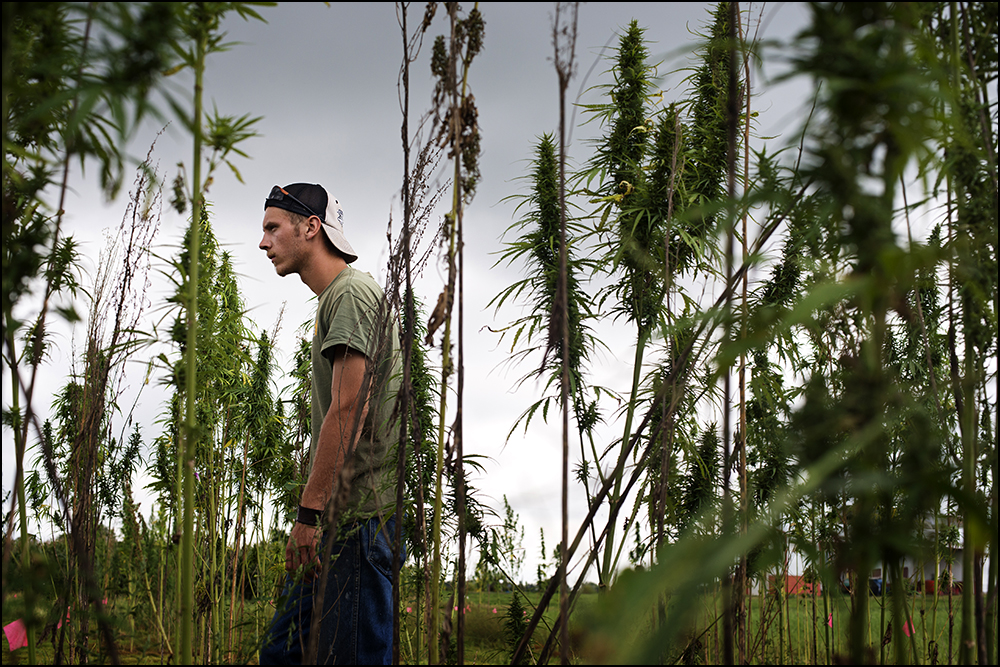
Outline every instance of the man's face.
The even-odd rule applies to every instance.
[[[263,236],[258,248],[265,251],[272,262],[278,275],[283,276],[299,272],[307,256],[307,249],[306,238],[302,229],[303,225],[295,225],[286,211],[276,207],[267,207],[265,212],[262,224]]]

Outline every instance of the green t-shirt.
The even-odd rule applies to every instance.
[[[391,508],[395,502],[395,465],[388,453],[395,450],[398,434],[391,421],[401,376],[401,363],[398,352],[398,332],[394,321],[384,324],[389,314],[382,290],[371,276],[348,266],[320,293],[311,351],[312,371],[312,442],[310,452],[310,469],[314,459],[323,420],[331,405],[332,361],[332,348],[337,345],[347,346],[349,353],[365,354],[371,377],[372,388],[368,411],[353,458],[354,469],[349,504],[344,513],[345,518],[368,518]]]

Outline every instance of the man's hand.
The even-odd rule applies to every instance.
[[[320,566],[319,548],[320,534],[318,527],[294,522],[285,552],[285,570],[292,573],[299,568],[305,566],[304,577],[310,579],[318,573]]]

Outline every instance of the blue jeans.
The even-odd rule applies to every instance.
[[[392,657],[393,623],[392,608],[392,561],[391,542],[395,533],[395,518],[390,518],[383,523],[376,517],[355,525],[353,530],[340,530],[349,535],[333,545],[331,562],[324,596],[317,664],[390,664]],[[314,593],[318,592],[319,576],[312,582],[297,581],[293,573],[287,576],[283,592],[277,603],[277,609],[259,654],[260,664],[301,664],[309,642]],[[405,545],[401,545],[400,563],[406,558]]]

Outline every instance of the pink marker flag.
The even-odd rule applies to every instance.
[[[3,631],[9,643],[9,650],[13,651],[28,645],[26,627],[22,619],[18,619],[3,627]]]
[[[909,637],[916,631],[913,625],[912,619],[908,619],[903,626],[903,631],[906,636]]]
[[[832,612],[831,612],[828,617],[827,625],[832,628],[833,626],[833,617]]]

